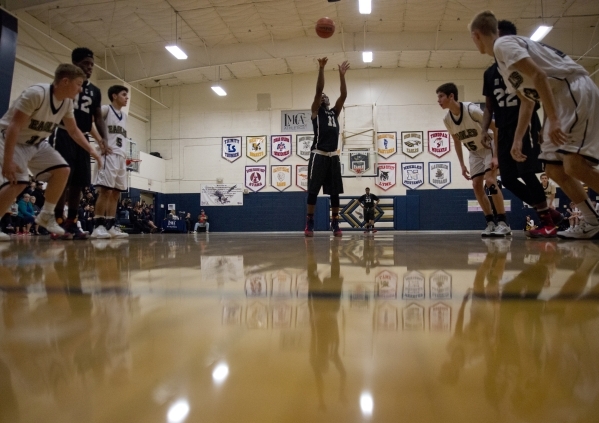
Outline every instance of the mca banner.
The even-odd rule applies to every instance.
[[[296,136],[296,154],[303,159],[307,161],[309,160],[311,151],[311,147],[314,140],[314,134],[300,134]]]
[[[243,205],[243,187],[239,184],[209,184],[207,185],[201,185],[201,206],[238,206]]]
[[[423,152],[423,148],[424,144],[423,139],[423,131],[409,131],[407,132],[401,132],[401,139],[402,151],[407,157],[414,158]]]
[[[448,131],[428,131],[428,149],[430,153],[439,158],[446,154],[450,151],[450,136]]]
[[[397,132],[377,132],[377,153],[382,157],[386,159],[394,155],[397,151]]]
[[[305,191],[307,191],[308,187],[308,166],[306,165],[297,165],[296,168],[296,185],[300,188]]]
[[[378,163],[377,165],[378,175],[375,180],[375,185],[386,191],[392,187],[396,184],[396,171],[397,163]]]
[[[415,163],[401,163],[402,175],[402,184],[410,189],[416,189],[421,186],[424,182],[424,162],[417,162]]]
[[[279,191],[284,191],[292,185],[292,178],[291,174],[292,170],[292,165],[279,165],[277,166],[271,166],[271,186],[272,186]]]
[[[281,111],[281,132],[303,132],[312,130],[311,110],[307,109],[308,110],[285,110]]]
[[[252,160],[257,162],[266,157],[267,153],[267,136],[246,136],[246,156]]]
[[[272,135],[271,138],[271,156],[275,158],[280,161],[283,161],[292,155],[292,135]]]
[[[242,151],[242,137],[222,137],[222,157],[228,161],[233,162],[241,157]]]
[[[447,162],[429,162],[429,183],[439,189],[441,189],[451,183],[451,164],[448,160]]]
[[[245,186],[252,191],[257,192],[264,188],[266,185],[266,165],[262,166],[245,166]]]
[[[354,173],[363,173],[370,169],[370,162],[369,158],[368,149],[352,149],[349,153],[349,164],[350,170]]]

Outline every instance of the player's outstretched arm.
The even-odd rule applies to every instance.
[[[22,171],[16,164],[14,161],[14,152],[18,136],[22,128],[26,126],[30,118],[30,116],[17,109],[14,114],[5,132],[4,153],[4,159],[2,165],[2,174],[12,185],[17,183],[16,175]]]
[[[319,70],[317,82],[315,96],[312,105],[311,109],[312,113],[312,118],[313,120],[316,116],[322,100],[322,95],[324,88],[325,81],[324,78],[324,69],[328,61],[327,57],[322,58],[318,59],[319,66]]]
[[[334,110],[337,116],[341,115],[340,114],[347,96],[347,89],[346,85],[345,76],[346,71],[350,68],[350,63],[346,60],[339,66],[340,84],[340,96],[335,103]]]
[[[63,117],[63,123],[67,131],[71,137],[74,141],[91,155],[97,162],[99,167],[102,165],[102,160],[100,156],[97,152],[91,145],[83,134],[77,126],[74,118]]]

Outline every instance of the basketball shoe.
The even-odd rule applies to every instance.
[[[575,227],[571,230],[561,231],[557,232],[557,236],[561,238],[568,239],[593,239],[599,235],[599,225],[592,225],[582,220],[579,225]]]
[[[77,225],[76,221],[72,219],[67,219],[64,224],[63,227],[65,231],[65,235],[70,234],[72,236],[68,239],[80,240],[84,240],[88,239],[89,233],[81,230]]]
[[[342,232],[340,228],[339,227],[339,219],[337,218],[333,218],[331,222],[331,229],[333,232],[334,236],[342,236]]]
[[[90,237],[90,238],[95,239],[107,239],[111,238],[111,236],[103,225],[100,225],[95,228],[94,229]]]
[[[35,223],[43,227],[47,230],[52,234],[63,235],[65,234],[65,230],[57,224],[54,213],[45,211],[41,211],[39,215],[35,218]]]
[[[306,225],[304,232],[304,233],[306,237],[310,237],[314,236],[314,219],[312,218],[307,218]]]
[[[130,235],[122,231],[120,227],[116,225],[113,225],[107,232],[110,236],[112,238],[126,238]]]
[[[499,221],[491,235],[491,236],[500,237],[508,236],[512,235],[512,232],[510,227],[507,223],[503,221]]]
[[[527,231],[527,235],[531,238],[554,238],[557,236],[558,232],[557,228],[554,226],[543,226],[543,227]]]
[[[487,225],[485,229],[481,234],[482,237],[489,237],[493,236],[493,232],[495,231],[496,227],[495,223],[491,221],[486,223],[488,224]]]

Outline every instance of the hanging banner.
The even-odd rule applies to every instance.
[[[241,157],[242,151],[242,137],[222,137],[222,157],[228,161],[233,162]]]
[[[281,111],[281,132],[304,132],[312,130],[312,126],[311,115],[312,113],[310,109],[305,110],[285,110]]]
[[[437,303],[429,308],[429,328],[431,332],[451,332],[451,307],[445,304],[441,303]]]
[[[396,298],[397,296],[398,275],[394,273],[387,270],[382,270],[375,278],[375,297],[380,298]]]
[[[304,160],[308,161],[310,157],[311,147],[314,140],[314,134],[301,134],[296,136],[296,154]]]
[[[429,162],[429,183],[439,189],[441,189],[451,183],[451,164],[448,160],[447,162]]]
[[[308,187],[308,166],[306,165],[297,165],[296,168],[296,186],[297,186],[302,189],[302,190],[307,191]]]
[[[277,165],[275,166],[271,166],[271,186],[272,186],[279,191],[284,191],[292,185],[292,178],[291,174],[292,170],[292,165]]]
[[[384,158],[389,158],[397,152],[397,132],[377,132],[377,153]]]
[[[424,182],[424,163],[420,162],[414,163],[401,163],[402,175],[402,184],[410,189],[416,189],[421,186]]]
[[[349,164],[350,170],[354,173],[363,173],[370,169],[370,160],[368,152],[368,149],[352,149],[349,153]]]
[[[424,144],[423,139],[423,131],[408,131],[406,132],[401,132],[401,138],[402,152],[407,156],[413,158],[424,152],[423,149]]]
[[[266,185],[266,166],[245,166],[245,186],[252,191],[257,192],[264,188]]]
[[[447,299],[452,299],[452,276],[443,270],[439,270],[432,274],[429,278],[429,294],[430,298],[434,300]]]
[[[397,163],[377,163],[377,176],[375,180],[375,185],[386,191],[392,187],[396,184],[396,171]]]
[[[425,278],[423,274],[417,271],[412,271],[405,275],[404,274],[403,282],[403,286],[402,299],[421,300],[425,299]]]
[[[201,206],[236,206],[243,205],[243,187],[239,184],[209,184],[207,185],[201,185]]]
[[[257,162],[263,159],[267,154],[267,136],[246,136],[246,156],[252,160]]]
[[[271,138],[271,155],[279,161],[283,161],[292,155],[292,135],[272,135]]]
[[[450,136],[448,131],[428,131],[428,151],[435,156],[440,158],[446,154],[450,151]]]

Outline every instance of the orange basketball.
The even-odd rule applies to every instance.
[[[327,17],[323,17],[317,21],[315,29],[318,36],[322,38],[329,38],[334,34],[335,30],[335,24],[333,20]]]

